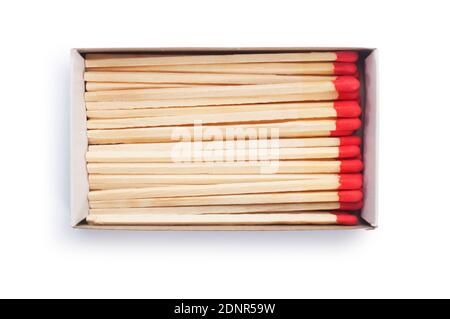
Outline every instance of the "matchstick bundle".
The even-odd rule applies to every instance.
[[[358,210],[362,208],[362,180],[361,139],[355,133],[360,127],[359,84],[356,52],[302,52],[296,53],[184,54],[87,54],[85,67],[88,150],[86,156],[90,190],[88,197],[90,209],[87,222],[93,225],[161,225],[168,226],[191,225],[354,225],[358,223]]]

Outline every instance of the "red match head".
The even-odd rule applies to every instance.
[[[339,146],[339,151],[338,158],[351,158],[358,157],[360,154],[360,147],[357,145],[345,145],[343,146]]]
[[[360,136],[344,136],[339,138],[340,144],[340,146],[353,145],[360,145],[362,140]]]
[[[339,182],[340,184],[338,189],[341,190],[354,190],[361,189],[363,183],[362,174],[343,174],[339,175]]]
[[[340,92],[337,99],[340,100],[359,100],[360,96],[359,94],[359,90],[351,92]]]
[[[336,61],[341,62],[356,62],[358,59],[358,53],[354,51],[337,51],[336,54]]]
[[[332,213],[336,215],[336,223],[342,225],[356,225],[358,222],[358,217],[354,215],[344,212],[334,212]]]
[[[362,124],[360,119],[358,118],[339,118],[337,119],[336,120],[336,131],[346,131],[351,130],[351,131],[359,129],[361,125]]]
[[[346,101],[348,100],[340,100],[338,101],[334,101],[333,106],[336,112],[336,116],[339,117],[357,117],[361,115],[361,108],[358,102],[354,100]]]
[[[333,82],[335,86],[336,91],[340,93],[341,92],[353,92],[358,90],[360,86],[360,82],[359,81],[356,77],[350,76],[337,76],[335,80]]]
[[[339,75],[352,75],[356,74],[357,70],[357,67],[355,63],[347,63],[335,62],[334,64],[333,62],[334,74]]]
[[[345,190],[341,191],[338,191],[339,202],[357,202],[362,201],[363,197],[363,194],[361,190]]]
[[[341,160],[340,165],[340,172],[343,173],[354,173],[359,172],[363,170],[363,164],[361,160],[359,159],[355,159],[353,160]]]

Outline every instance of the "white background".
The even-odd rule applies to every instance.
[[[42,1],[3,1],[0,5],[0,52],[1,162],[0,297],[289,297],[450,297],[449,227],[450,223],[448,155],[450,119],[449,86],[450,21],[445,1],[221,1]],[[119,232],[74,230],[69,227],[68,135],[69,115],[69,50],[73,47],[132,47],[137,46],[363,46],[379,48],[380,76],[380,192],[379,200],[380,228],[374,231],[338,232]]]

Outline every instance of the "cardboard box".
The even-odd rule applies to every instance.
[[[99,229],[161,230],[334,230],[373,229],[377,227],[377,151],[378,147],[377,74],[377,50],[372,48],[350,48],[334,47],[324,48],[291,47],[287,48],[137,48],[75,49],[71,51],[72,70],[71,77],[71,179],[71,225],[76,228]],[[354,226],[324,225],[317,226],[309,225],[265,225],[255,226],[251,225],[239,226],[96,226],[88,225],[85,220],[89,210],[87,197],[89,189],[85,155],[88,147],[86,115],[84,96],[85,86],[83,77],[85,66],[83,57],[85,53],[122,53],[145,52],[162,54],[166,52],[200,53],[213,52],[239,53],[246,52],[290,52],[313,51],[333,51],[335,50],[354,50],[360,52],[360,70],[364,70],[360,77],[362,89],[361,100],[363,125],[359,132],[363,138],[362,153],[364,164],[364,206],[361,212],[361,224]]]

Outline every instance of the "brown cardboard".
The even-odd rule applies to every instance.
[[[93,229],[136,230],[262,230],[270,231],[281,230],[339,230],[372,229],[377,226],[377,143],[378,139],[377,96],[377,52],[374,48],[324,47],[320,48],[308,47],[271,48],[266,48],[102,48],[71,49],[72,64],[71,85],[71,223],[74,228]],[[364,206],[361,212],[362,220],[360,225],[353,226],[325,225],[267,225],[255,226],[251,225],[221,226],[94,226],[86,224],[85,219],[88,213],[88,203],[87,196],[89,188],[87,174],[85,155],[88,145],[86,129],[86,113],[84,97],[84,61],[83,54],[89,52],[103,53],[122,52],[132,53],[141,52],[157,52],[161,53],[168,52],[190,53],[215,52],[285,52],[340,50],[357,50],[363,58],[361,66],[365,73],[360,76],[363,87],[362,103],[363,111],[363,158],[365,166],[364,173]]]

